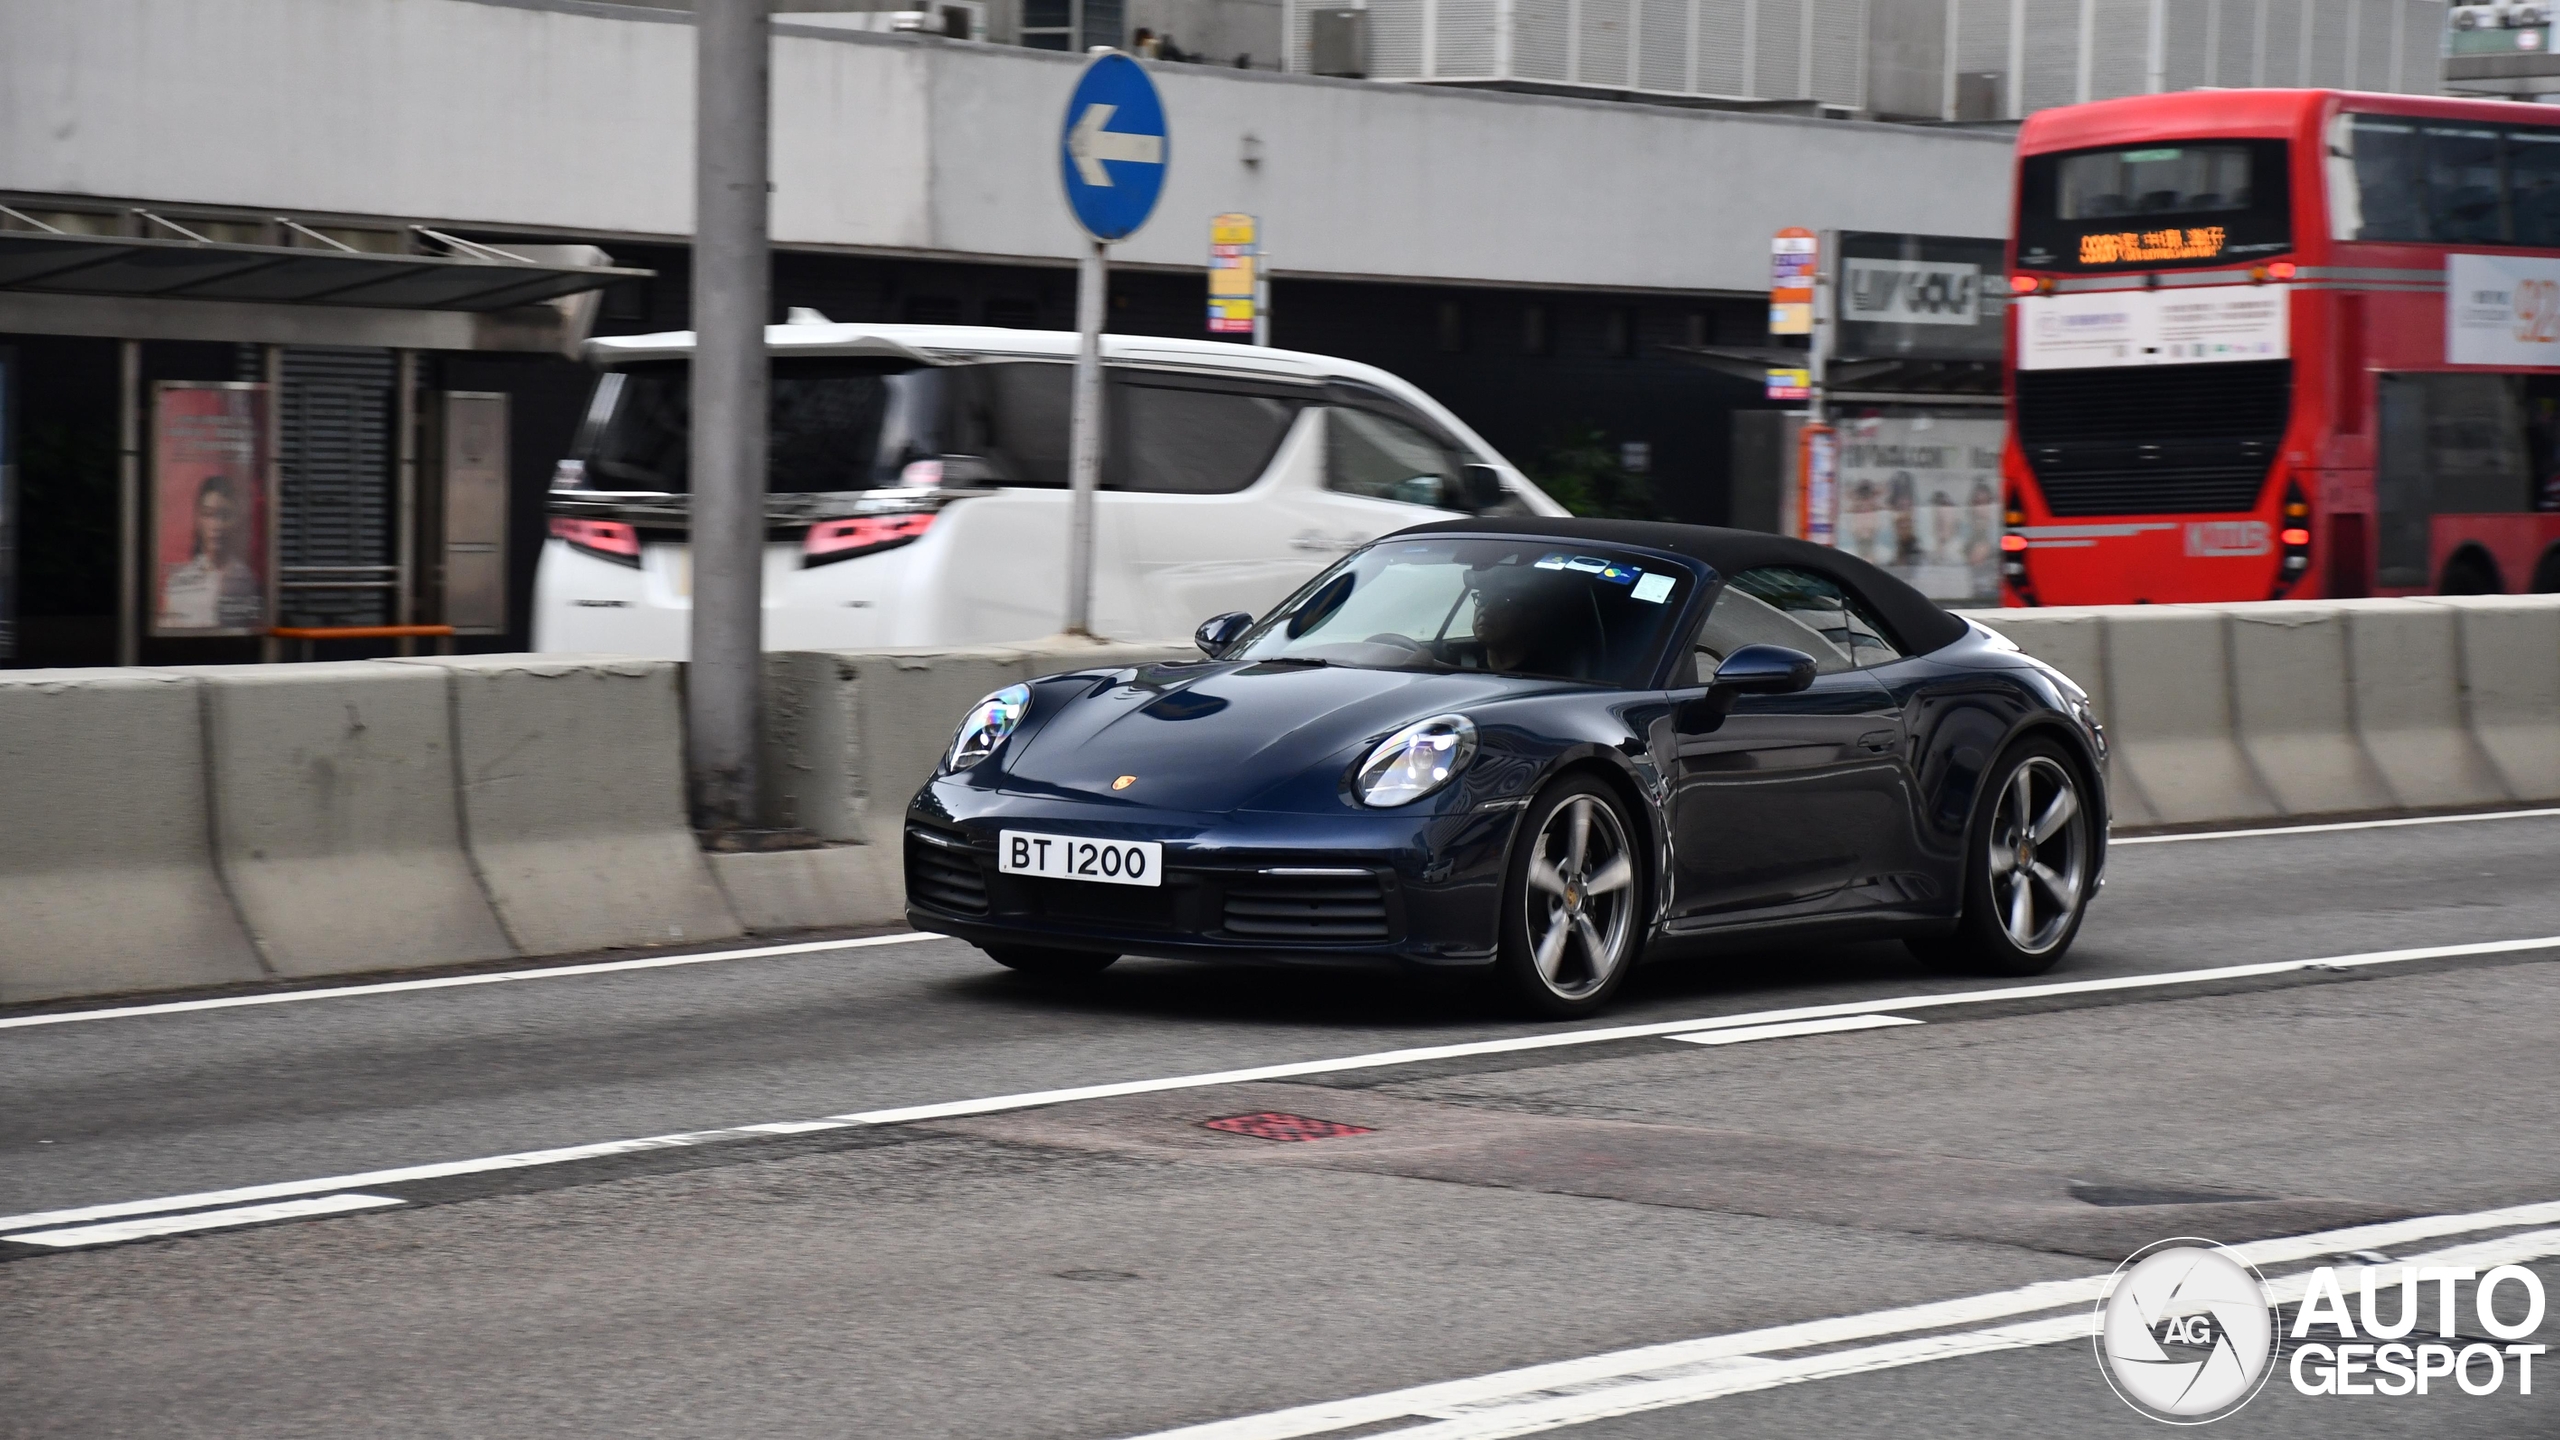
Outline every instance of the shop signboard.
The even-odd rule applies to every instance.
[[[1999,239],[1871,232],[1839,233],[1837,333],[1831,353],[1834,359],[1898,359],[1922,361],[2000,361],[2005,341],[2004,242]]]
[[[1238,212],[1212,217],[1208,288],[1208,331],[1214,335],[1255,335],[1260,258],[1256,217]]]
[[[1767,332],[1773,335],[1810,335],[1813,330],[1816,279],[1819,263],[1819,240],[1813,231],[1798,226],[1779,230],[1773,238],[1769,323]]]
[[[261,636],[274,622],[275,573],[270,480],[274,439],[268,386],[259,383],[163,381],[155,387],[151,435],[152,561],[152,635],[157,636]]]
[[[1910,583],[1932,599],[1950,603],[1998,603],[1997,547],[2001,531],[1998,479],[2005,420],[1995,411],[1983,416],[1879,415],[1841,420],[1833,543]]]

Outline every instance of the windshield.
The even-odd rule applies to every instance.
[[[1227,657],[1251,661],[1296,661],[1381,669],[1459,670],[1569,679],[1627,687],[1643,684],[1695,575],[1686,568],[1605,547],[1551,540],[1436,537],[1384,542],[1348,557],[1263,619]]]

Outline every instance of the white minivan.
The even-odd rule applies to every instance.
[[[1074,334],[994,328],[806,322],[773,326],[764,636],[768,649],[856,649],[1034,640],[1062,629],[1068,529],[1069,404]],[[1096,507],[1093,630],[1116,638],[1181,638],[1214,613],[1265,610],[1343,552],[1401,527],[1465,513],[1566,513],[1453,416],[1413,386],[1372,367],[1310,354],[1186,339],[1105,336],[1107,444]],[[690,332],[590,340],[585,354],[602,372],[574,451],[556,473],[533,607],[535,649],[685,656],[689,605],[687,384]]]

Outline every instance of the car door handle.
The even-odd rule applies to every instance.
[[[1898,746],[1898,733],[1892,730],[1880,730],[1869,732],[1860,736],[1857,743],[1862,750],[1874,753],[1883,753],[1893,751]]]

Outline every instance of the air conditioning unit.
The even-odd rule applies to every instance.
[[[1309,70],[1316,75],[1367,79],[1369,72],[1367,12],[1354,8],[1328,8],[1309,11]]]

